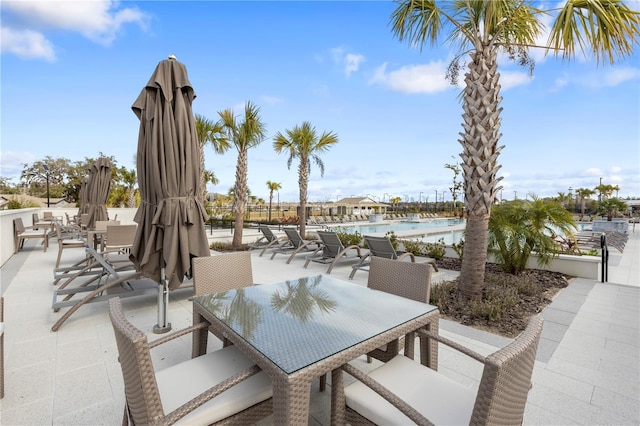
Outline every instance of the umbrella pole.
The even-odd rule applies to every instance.
[[[168,282],[166,278],[164,266],[161,270],[161,285],[158,286],[158,323],[153,328],[153,333],[158,334],[166,333],[171,330],[172,326],[167,320],[167,314],[169,293]]]

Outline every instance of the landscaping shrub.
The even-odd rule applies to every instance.
[[[444,240],[445,239],[441,238],[435,243],[426,243],[425,247],[425,251],[428,256],[437,260],[441,260],[444,256],[446,251]]]

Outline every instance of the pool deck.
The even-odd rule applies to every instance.
[[[45,254],[35,241],[30,241],[0,269],[5,306],[5,397],[0,402],[0,424],[5,425],[120,425],[124,404],[123,384],[113,335],[105,302],[83,306],[55,333],[49,329],[61,315],[52,311],[52,271],[57,253],[56,240]],[[545,320],[524,421],[525,425],[640,424],[640,230],[630,234],[624,253],[611,252],[608,284],[586,279],[573,279],[541,314]],[[326,272],[327,265],[312,263],[304,270],[304,256],[299,256],[288,266],[284,255],[271,260],[268,256],[260,257],[255,250],[252,255],[254,280],[264,284]],[[485,355],[508,343],[509,339],[441,319],[441,333]],[[122,300],[127,317],[153,339],[158,338],[151,330],[156,322],[156,291]],[[482,370],[476,363],[440,347],[440,372],[470,386],[477,384]],[[171,292],[168,317],[175,330],[191,324],[190,290]],[[188,358],[191,350],[190,338],[184,337],[154,352],[154,360],[160,369]],[[309,423],[315,425],[329,425],[329,391],[321,394],[314,384]],[[339,264],[330,275],[347,281],[351,269],[349,264]],[[83,250],[64,251],[61,264],[69,264],[83,256]],[[231,235],[229,230],[214,231],[211,240],[228,240]],[[434,283],[455,276],[456,272],[442,271],[434,275]],[[366,286],[367,273],[360,271],[353,282]],[[362,357],[352,362],[362,369],[373,368]],[[256,240],[258,231],[250,229],[245,232],[245,241]],[[210,339],[210,350],[220,346],[216,339]],[[271,420],[267,419],[260,424],[269,425]]]

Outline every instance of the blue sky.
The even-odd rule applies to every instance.
[[[185,64],[197,96],[193,111],[217,121],[217,112],[229,108],[242,113],[244,102],[251,101],[259,106],[270,137],[249,153],[249,186],[253,194],[268,200],[267,180],[281,183],[280,201],[298,200],[297,166],[287,169],[287,155],[273,152],[271,136],[309,120],[319,131],[337,132],[340,142],[322,157],[326,168],[324,178],[317,167],[312,168],[308,199],[312,202],[367,195],[382,200],[391,196],[432,202],[451,186],[453,174],[443,165],[459,161],[462,106],[458,98],[460,90],[443,79],[446,68],[455,51],[447,45],[414,49],[393,37],[388,20],[396,4],[384,1],[282,2],[175,2],[163,1],[21,2],[2,1],[1,126],[0,176],[19,176],[22,165],[51,156],[77,161],[103,154],[116,156],[119,165],[134,169],[139,122],[130,108],[160,60],[173,53]],[[501,144],[507,145],[499,158],[505,200],[528,195],[554,196],[571,188],[592,188],[600,182],[620,186],[620,196],[640,196],[640,52],[610,67],[580,57],[568,63],[533,51],[537,66],[531,79],[525,70],[503,59],[500,64],[503,104]],[[236,150],[218,156],[207,146],[206,165],[221,181],[208,190],[226,193],[235,181]],[[632,7],[640,11],[640,2],[631,1]]]

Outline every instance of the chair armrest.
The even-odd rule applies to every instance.
[[[192,333],[197,330],[210,327],[207,322],[202,322],[177,331],[168,335],[155,340],[148,343],[149,348],[153,348],[168,342],[178,337],[188,334]]]
[[[405,253],[404,253],[399,256],[398,256],[397,260],[401,260],[407,257],[409,257],[411,262],[415,262],[415,255],[412,253],[407,252]]]
[[[175,424],[178,420],[210,400],[236,385],[256,374],[262,371],[257,365],[254,365],[232,376],[187,402],[167,415],[160,424],[169,426]]]
[[[362,258],[363,257],[361,247],[357,245],[350,245],[346,247],[340,252],[340,256],[341,255],[352,249],[356,249],[358,254],[358,257]],[[369,253],[368,251],[367,254]]]
[[[418,337],[424,337],[428,338],[433,339],[450,347],[484,364],[486,357],[466,347],[455,342],[440,335],[426,330],[422,329],[417,331]]]
[[[386,400],[408,417],[418,425],[434,425],[429,420],[383,385],[366,374],[349,364],[345,364],[339,368],[349,374],[377,393]]]

